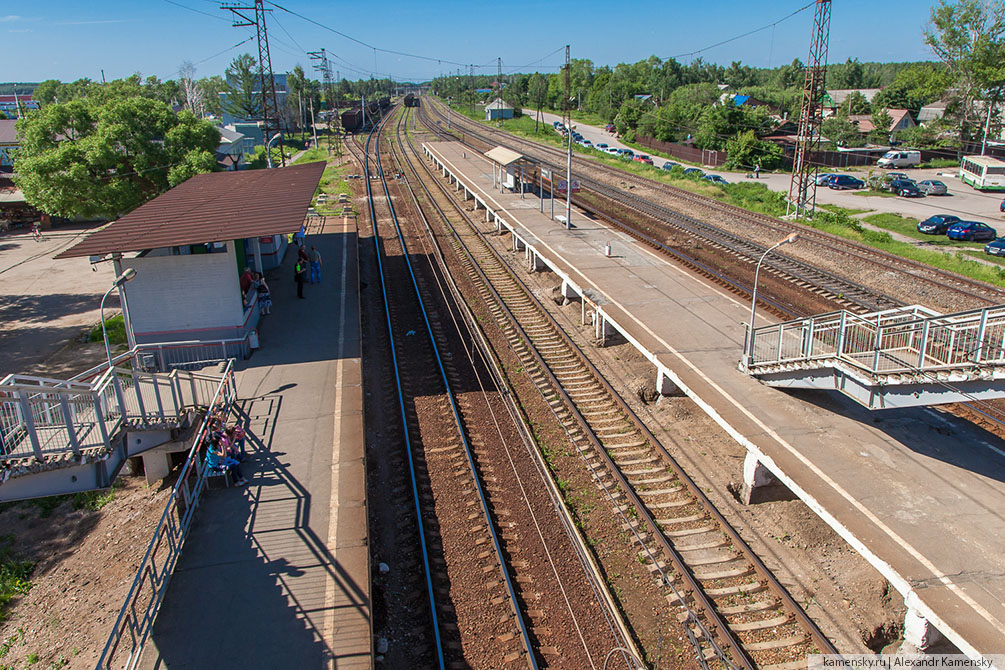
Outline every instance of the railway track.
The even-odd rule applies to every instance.
[[[451,296],[449,275],[436,265],[427,237],[414,230],[422,212],[399,181],[385,178],[381,145],[382,122],[361,150],[367,182],[391,353],[412,482],[411,488],[429,583],[426,587],[439,667],[540,667],[601,668],[603,654],[613,648],[631,648],[631,639],[597,576],[571,584],[561,581],[556,565],[563,559],[578,554],[587,568],[586,548],[570,546],[571,520],[560,530],[539,511],[553,508],[525,470],[523,478],[511,447],[533,448],[529,428],[519,423],[511,395],[498,388],[469,328],[475,320]],[[592,585],[589,622],[581,621],[584,582]],[[631,651],[625,651],[625,667],[631,667]],[[382,194],[375,196],[372,185],[379,181]],[[388,211],[379,217],[376,202]],[[607,629],[596,625],[606,619]]]
[[[454,200],[436,173],[421,159],[409,158],[411,172],[420,183],[435,182],[437,189],[428,198],[454,213],[443,221],[459,221],[445,233],[478,293],[476,298],[489,309],[529,377],[548,402],[582,460],[582,465],[609,500],[610,508],[631,540],[631,548],[663,589],[669,607],[677,615],[703,669],[714,663],[726,668],[771,668],[781,670],[804,667],[809,653],[836,653],[832,645],[702,492],[545,309],[488,240],[483,231]],[[409,139],[412,156],[420,155]]]
[[[918,262],[852,242],[801,224],[763,215],[597,163],[591,163],[591,167],[619,180],[657,191],[661,195],[711,210],[766,232],[771,238],[779,238],[792,232],[798,232],[802,241],[818,247],[820,254],[840,254],[875,267],[878,276],[894,270],[908,276],[912,281],[955,292],[972,307],[1005,303],[1005,289],[974,280]],[[720,246],[737,256],[753,262],[766,248],[746,238],[608,184],[580,175],[581,183],[600,194],[686,233]],[[891,296],[817,268],[807,263],[779,254],[774,254],[764,263],[782,276],[792,277],[798,282],[805,282],[829,293],[837,302],[861,311],[883,309],[905,304]],[[465,127],[465,138],[473,136],[487,145],[502,144],[541,160],[543,164],[560,171],[564,170],[565,152],[484,127],[462,116],[458,122]],[[436,103],[420,109],[431,109],[442,120],[442,112]]]

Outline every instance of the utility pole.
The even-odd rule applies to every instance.
[[[570,89],[571,77],[570,54],[570,47],[568,44],[565,48],[564,83],[563,122],[566,126],[568,143],[567,164],[566,199],[566,229],[571,228],[571,201],[572,179],[572,137],[573,131],[571,121]]]
[[[831,0],[816,0],[816,8],[808,60],[806,66],[798,134],[787,204],[787,215],[791,210],[797,217],[811,214],[815,208],[816,190],[816,169],[811,160],[812,152],[819,150],[822,115],[821,98],[825,91],[825,78],[828,48]]]
[[[285,152],[280,125],[279,111],[268,43],[266,20],[266,13],[273,10],[264,8],[264,0],[254,0],[254,6],[223,4],[220,9],[230,11],[233,15],[233,27],[256,26],[259,60],[259,72],[260,76],[265,143],[267,152],[273,132],[279,136],[280,164],[285,167]],[[254,19],[244,12],[254,12]]]
[[[496,84],[498,97],[501,99],[502,95],[502,69],[501,56],[497,60],[497,75]]]
[[[312,68],[322,73],[324,96],[327,104],[330,108],[326,126],[329,143],[327,152],[331,153],[332,149],[332,128],[333,100],[334,94],[330,63],[327,57],[325,49],[323,47],[320,51],[308,52],[309,56],[313,62]]]
[[[469,63],[469,78],[470,104],[470,110],[473,115],[474,110],[475,96],[476,98],[473,79],[474,69],[474,65]]]

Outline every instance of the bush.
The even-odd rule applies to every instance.
[[[105,325],[107,332],[110,345],[119,345],[128,343],[126,335],[123,315],[119,314],[105,320]],[[101,323],[91,328],[88,337],[88,341],[93,342],[102,342],[104,338],[102,332]]]
[[[734,169],[749,170],[760,164],[762,169],[771,170],[781,167],[783,160],[783,151],[778,145],[757,139],[753,131],[749,130],[741,133],[737,133],[735,137],[727,142],[725,149],[728,154],[728,159],[724,166],[727,169]]]

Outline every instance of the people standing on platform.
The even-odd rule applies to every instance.
[[[320,253],[313,244],[310,253],[310,268],[311,272],[310,277],[310,283],[320,283],[321,279],[322,259]]]
[[[272,302],[270,290],[263,276],[258,273],[254,273],[254,285],[257,291],[258,299],[258,305],[261,315],[267,315],[271,313]]]
[[[303,287],[307,277],[307,263],[299,258],[295,266],[295,280],[297,283],[297,292],[298,298],[302,299],[304,298],[303,291]]]
[[[243,272],[240,276],[240,289],[243,295],[247,294],[253,283],[254,279],[253,273],[250,267],[246,266]]]

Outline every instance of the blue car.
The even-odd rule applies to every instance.
[[[946,234],[949,228],[960,221],[959,216],[944,214],[942,215],[935,215],[925,220],[921,221],[917,224],[917,230],[922,233],[939,235]]]
[[[968,221],[962,221],[950,226],[947,232],[947,238],[955,240],[975,241],[982,240],[994,240],[998,237],[996,230],[985,224],[980,222]]]
[[[1005,256],[1005,238],[999,238],[987,244],[984,248],[985,253],[989,255],[1000,256]]]
[[[663,163],[661,167],[661,169],[668,171],[672,170],[672,168],[679,164],[672,162],[668,161]]]
[[[722,176],[711,174],[709,174],[702,177],[705,180],[713,183],[722,184],[729,184]]]
[[[687,176],[703,177],[705,173],[698,168],[694,167],[689,167],[684,170],[684,175]]]

